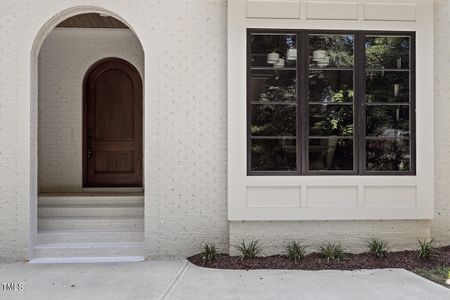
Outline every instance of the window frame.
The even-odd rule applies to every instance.
[[[246,111],[247,125],[246,134],[247,176],[325,176],[335,175],[360,176],[407,176],[416,175],[416,65],[416,31],[355,30],[329,30],[307,29],[282,29],[260,28],[247,28],[246,47]],[[296,171],[252,171],[251,166],[251,112],[250,90],[251,72],[251,34],[265,34],[295,34],[297,51],[296,72],[296,108]],[[354,35],[354,55],[353,76],[354,80],[353,117],[353,170],[309,170],[308,150],[309,140],[309,110],[308,92],[309,86],[308,82],[309,66],[309,45],[308,38],[309,34],[333,34],[340,35],[345,34]],[[372,35],[389,36],[408,36],[410,40],[409,72],[410,76],[409,83],[409,102],[402,104],[394,103],[386,105],[403,105],[409,107],[409,116],[410,134],[408,138],[410,142],[410,171],[367,171],[366,160],[366,109],[367,105],[365,97],[366,85],[366,71],[365,38]],[[405,139],[400,136],[396,139]]]

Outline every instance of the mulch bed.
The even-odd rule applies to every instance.
[[[210,263],[204,262],[199,254],[193,256],[188,258],[190,262],[196,265],[209,268],[226,269],[242,269],[246,270],[255,269],[284,269],[307,270],[350,270],[367,269],[390,268],[403,268],[408,270],[423,269],[432,269],[441,266],[450,266],[450,246],[444,247],[436,248],[432,257],[428,259],[422,259],[418,257],[417,251],[408,251],[390,252],[388,258],[379,258],[369,253],[353,254],[346,254],[344,259],[340,261],[327,261],[320,253],[312,253],[306,256],[306,258],[295,262],[282,255],[261,257],[250,259],[243,259],[223,254],[215,261]]]

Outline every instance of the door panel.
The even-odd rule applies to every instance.
[[[94,154],[94,171],[97,173],[129,173],[134,172],[134,151],[96,151]]]
[[[133,82],[122,70],[112,69],[104,72],[98,76],[95,85],[95,114],[94,118],[95,124],[95,140],[134,140],[134,132],[133,101],[129,101],[133,99]]]
[[[88,73],[86,78],[85,91],[84,122],[85,126],[84,153],[84,185],[91,187],[109,187],[142,186],[142,83],[138,71],[129,63],[120,59],[113,58],[103,60],[94,65]]]

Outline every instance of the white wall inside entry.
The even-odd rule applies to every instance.
[[[38,73],[39,82],[38,167],[38,183],[40,192],[71,192],[82,191],[82,119],[83,79],[88,69],[97,61],[106,57],[118,57],[126,60],[135,66],[143,78],[144,64],[144,54],[140,42],[132,31],[128,29],[72,28],[56,28],[46,39],[40,51]]]

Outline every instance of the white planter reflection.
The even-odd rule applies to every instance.
[[[281,58],[280,58],[278,62],[274,64],[274,68],[281,68],[285,67],[285,59]]]
[[[286,60],[296,60],[297,58],[297,49],[293,48],[286,50]]]
[[[326,50],[323,50],[320,49],[313,51],[313,55],[312,59],[319,67],[323,67],[329,65],[329,57]]]
[[[275,52],[272,52],[267,55],[267,63],[270,64],[275,64],[279,61],[280,57],[279,53]]]

